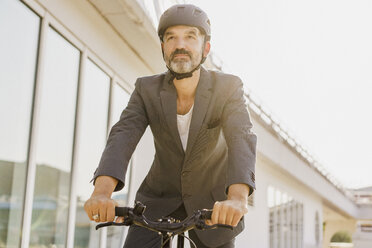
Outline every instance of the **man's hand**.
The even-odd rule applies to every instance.
[[[249,191],[249,186],[245,184],[234,184],[229,187],[228,198],[227,200],[215,203],[213,209],[211,221],[207,221],[207,224],[211,225],[212,224],[221,224],[230,225],[236,227],[243,215],[248,212],[248,200],[247,202]]]
[[[111,195],[118,181],[114,178],[106,176],[101,176],[96,179],[94,192],[92,194],[90,198],[86,201],[84,205],[84,209],[88,216],[90,220],[98,222],[110,222],[114,221],[115,217],[115,206],[117,205],[116,201],[112,200]]]
[[[105,195],[101,194],[102,195],[92,195],[90,199],[87,200],[84,206],[84,208],[90,219],[90,220],[98,222],[110,222],[114,221],[115,217],[115,207],[117,204],[115,201]]]
[[[221,224],[230,225],[236,227],[243,215],[247,213],[248,211],[246,204],[238,200],[226,200],[221,202],[217,202],[214,204],[211,222],[207,222],[207,224]]]

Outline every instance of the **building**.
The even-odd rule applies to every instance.
[[[0,133],[0,247],[118,247],[123,241],[126,228],[110,228],[94,231],[95,223],[91,223],[83,211],[83,204],[94,189],[89,182],[98,163],[110,128],[118,119],[127,102],[137,77],[164,71],[159,42],[154,26],[159,13],[170,5],[171,1],[121,0],[112,1],[95,0],[0,0],[0,7],[0,104],[1,121]],[[371,247],[370,235],[370,222],[372,218],[372,208],[370,202],[361,204],[354,195],[337,184],[312,158],[254,99],[252,94],[247,94],[247,101],[259,140],[257,167],[257,191],[250,200],[252,205],[246,217],[246,230],[237,240],[237,247],[293,247],[327,247],[332,235],[341,228],[350,232],[361,243],[360,248]],[[151,163],[154,151],[150,132],[147,131],[134,154],[127,177],[129,183],[122,192],[115,193],[113,197],[131,205],[136,191]]]

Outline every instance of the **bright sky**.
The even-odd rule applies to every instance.
[[[372,0],[314,0],[310,1],[296,0],[231,0],[227,1],[205,0],[190,0],[190,2],[204,9],[210,17],[212,25],[212,49],[223,61],[223,70],[240,76],[246,84],[246,88],[252,90],[263,102],[325,168],[339,180],[345,187],[358,188],[372,185],[372,96]]]

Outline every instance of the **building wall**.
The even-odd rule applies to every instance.
[[[237,238],[237,247],[247,247],[247,243],[253,247],[263,248],[270,247],[269,215],[268,200],[268,187],[270,186],[275,188],[290,195],[304,206],[303,221],[303,247],[310,248],[321,247],[322,239],[322,200],[309,189],[305,187],[302,183],[297,181],[286,173],[275,168],[270,161],[269,161],[260,154],[258,154],[256,173],[256,178],[257,190],[255,194],[255,206],[250,208],[248,213],[245,218],[246,222],[246,230]],[[320,231],[320,236],[317,244],[315,233],[315,216],[318,212],[320,221],[317,227]]]
[[[308,187],[299,181],[277,164],[264,155],[268,150],[272,149],[267,141],[268,137],[274,138],[257,120],[253,119],[254,127],[254,131],[258,137],[258,154],[256,170],[256,177],[257,191],[255,195],[255,206],[251,209],[247,215],[246,229],[242,235],[238,238],[239,247],[245,247],[244,244],[254,244],[254,247],[270,247],[269,213],[268,204],[268,189],[270,186],[287,194],[298,202],[303,204],[303,247],[320,247],[322,242],[322,221],[323,217],[322,204],[322,199]],[[319,219],[317,226],[314,224],[317,212]],[[318,242],[316,238],[316,228],[318,228],[319,235]],[[254,234],[249,234],[250,230],[254,230]],[[288,160],[289,164],[294,160]],[[275,156],[280,157],[280,153]],[[274,149],[272,152],[275,153]]]
[[[352,238],[353,238],[353,243],[355,248],[368,248],[372,246],[372,220],[365,220],[361,221],[358,221],[356,227],[357,225],[357,229]]]

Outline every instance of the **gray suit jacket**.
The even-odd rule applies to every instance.
[[[147,205],[145,216],[155,219],[168,215],[174,211],[183,203],[188,214],[192,214],[194,210],[213,207],[215,201],[221,201],[227,198],[226,192],[230,184],[245,183],[253,190],[255,186],[255,175],[256,137],[251,131],[252,126],[243,95],[243,84],[238,77],[218,72],[208,71],[201,67],[200,80],[197,87],[186,152],[183,150],[177,126],[177,93],[169,72],[158,75],[140,78],[136,82],[134,91],[126,108],[122,113],[120,119],[112,128],[98,168],[93,179],[104,174],[116,178],[119,182],[115,190],[119,190],[123,187],[128,163],[136,146],[148,125],[153,133],[156,152],[151,169],[138,190],[136,199]],[[239,224],[234,230],[219,229],[207,231],[197,231],[200,240],[210,247],[218,246],[230,240],[243,230],[245,224],[241,220]]]

